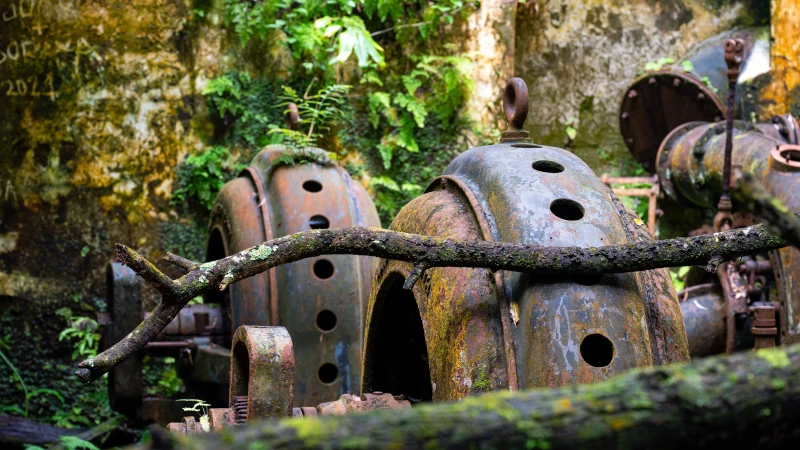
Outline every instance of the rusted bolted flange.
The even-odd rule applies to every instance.
[[[528,113],[529,105],[529,95],[527,86],[523,80],[515,77],[509,80],[504,90],[503,101],[503,106],[504,114],[508,123],[509,129],[502,133],[501,142],[519,142],[530,141],[529,133],[523,129]]]
[[[232,340],[231,361],[230,406],[235,409],[238,422],[287,417],[292,417],[294,374],[294,356],[292,340],[287,330],[283,327],[241,326],[236,331]]]
[[[777,146],[771,150],[771,158],[774,162],[771,161],[771,166],[785,170],[800,170],[800,145],[795,145],[786,144]]]

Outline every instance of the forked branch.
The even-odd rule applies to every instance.
[[[150,316],[121,341],[92,359],[81,362],[76,373],[83,382],[91,382],[137,351],[166,327],[190,300],[206,292],[225,289],[230,284],[277,266],[316,256],[335,254],[363,255],[405,261],[414,265],[414,276],[410,277],[405,287],[413,289],[413,283],[425,269],[436,267],[473,267],[524,272],[536,275],[556,274],[579,275],[632,272],[668,267],[695,265],[704,266],[777,249],[787,245],[782,239],[770,233],[764,225],[758,225],[715,234],[650,242],[645,241],[594,248],[554,247],[483,241],[463,241],[411,234],[374,228],[357,227],[306,231],[272,240],[219,260],[199,265],[177,280],[172,280],[135,251],[121,244],[116,245],[120,260],[127,265],[162,294],[162,302]],[[776,208],[780,225],[796,223],[797,219],[785,209]]]

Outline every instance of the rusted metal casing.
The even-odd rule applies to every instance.
[[[345,255],[312,258],[281,266],[231,285],[225,292],[208,296],[205,303],[221,303],[229,313],[228,329],[233,330],[242,325],[280,325],[287,328],[294,341],[297,376],[295,383],[295,398],[298,404],[317,404],[357,390],[361,382],[360,364],[364,321],[371,277],[376,263],[374,258]],[[311,229],[363,226],[380,227],[377,211],[364,188],[350,178],[346,171],[327,160],[326,153],[318,149],[304,149],[301,154],[280,146],[268,146],[255,156],[250,166],[236,179],[226,184],[217,196],[210,223],[207,260],[215,260],[277,237]],[[311,162],[287,164],[285,160],[299,157]]]
[[[743,50],[744,60],[738,80],[739,87],[735,101],[738,106],[738,118],[749,119],[758,95],[754,80],[770,69],[769,42],[769,30],[765,28],[749,28],[724,32],[702,42],[692,49],[677,63],[651,71],[647,71],[636,79],[624,93],[621,104],[619,121],[621,133],[627,146],[636,160],[648,171],[655,173],[655,159],[660,143],[675,128],[688,122],[719,122],[727,118],[723,103],[728,94],[727,68],[724,56],[724,42],[729,39],[742,39],[744,46]]]
[[[664,192],[679,204],[712,209],[721,195],[725,140],[724,125],[694,122],[678,127],[669,134],[660,147],[657,158],[657,170]],[[732,155],[733,185],[737,173],[748,172],[772,194],[794,212],[800,211],[800,148],[782,133],[774,131],[773,124],[754,124],[738,121],[734,123]],[[785,311],[780,314],[781,342],[789,331],[800,332],[800,253],[799,249],[789,247],[770,253],[780,304],[784,305]],[[790,124],[797,124],[791,116],[782,116],[778,120]]]
[[[681,309],[684,317],[689,346],[689,350],[692,357],[704,357],[724,353],[726,348],[726,314],[725,303],[719,286],[711,284],[692,287],[690,292],[686,292],[686,297],[681,303]]]
[[[281,327],[243,326],[235,332],[232,342],[230,372],[230,406],[236,410],[238,421],[251,421],[292,416],[295,364],[295,358],[292,340],[286,329]]]
[[[532,276],[524,273],[448,267],[427,269],[410,292],[401,288],[413,267],[408,263],[381,259],[371,291],[365,344],[363,393],[378,390],[419,400],[456,400],[472,394],[499,389],[524,389],[600,381],[632,368],[689,360],[688,345],[677,298],[666,270],[587,277]],[[424,193],[404,207],[391,225],[392,230],[458,239],[474,239],[554,246],[594,247],[651,239],[645,225],[635,225],[633,214],[620,205],[585,163],[566,150],[532,144],[516,136],[509,142],[471,149],[454,158],[441,177],[433,181]]]

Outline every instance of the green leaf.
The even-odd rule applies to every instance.
[[[418,127],[423,128],[425,124],[425,119],[428,113],[423,103],[419,101],[414,97],[406,94],[398,93],[394,98],[394,103],[402,107],[412,114],[415,121]]]
[[[567,135],[571,141],[575,139],[577,135],[577,131],[573,126],[569,125],[568,125],[565,130]]]
[[[370,186],[374,188],[380,186],[388,189],[392,191],[399,192],[401,189],[397,182],[387,176],[381,176],[377,177],[370,178]]]
[[[684,60],[681,64],[682,69],[686,72],[691,72],[694,68],[692,62],[688,60]]]
[[[393,156],[393,147],[382,142],[377,147],[385,169],[390,169],[391,165],[391,160]]]

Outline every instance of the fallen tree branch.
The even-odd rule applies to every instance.
[[[438,449],[476,448],[599,449],[746,448],[795,448],[800,438],[800,428],[796,425],[800,404],[800,345],[698,360],[691,363],[635,370],[605,382],[556,389],[515,392],[503,391],[468,398],[460,402],[431,404],[400,410],[387,410],[342,416],[325,416],[258,423],[224,429],[220,432],[190,436],[173,434],[172,448],[200,450],[224,448],[231,449],[393,448]]]
[[[800,250],[800,219],[792,214],[790,210],[779,200],[767,191],[761,184],[757,182],[751,174],[746,172],[741,175],[733,192],[733,198],[739,207],[745,209],[763,221],[767,226],[770,232],[780,237]]]
[[[463,241],[418,235],[373,228],[357,227],[306,231],[272,240],[217,261],[202,264],[177,280],[172,280],[135,251],[121,244],[117,245],[119,259],[162,293],[162,301],[155,311],[124,339],[94,358],[81,362],[76,373],[83,382],[90,383],[134,353],[166,327],[188,301],[206,292],[223,289],[232,283],[265,271],[273,267],[320,255],[343,254],[371,256],[410,262],[415,266],[414,280],[428,267],[476,267],[524,272],[532,274],[595,274],[633,272],[668,267],[694,265],[707,266],[711,271],[721,262],[744,256],[773,250],[786,245],[781,239],[769,233],[764,226],[758,225],[716,234],[659,241],[647,241],[594,248],[554,247],[483,241]],[[405,288],[413,288],[413,283],[406,283]]]

